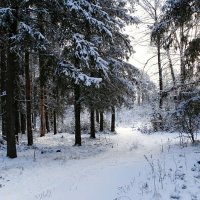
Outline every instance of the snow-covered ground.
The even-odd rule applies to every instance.
[[[131,111],[127,111],[118,116],[118,123],[117,134],[98,134],[95,140],[89,139],[89,135],[83,135],[83,146],[80,147],[72,146],[74,142],[74,135],[67,133],[61,133],[57,135],[49,134],[42,138],[36,136],[34,147],[27,147],[25,142],[18,145],[18,158],[10,160],[5,155],[5,146],[0,146],[0,200],[150,200],[169,199],[192,200],[200,200],[200,145],[193,146],[188,144],[183,147],[179,145],[179,139],[176,134],[168,133],[158,133],[150,135],[142,134],[138,131],[138,126],[146,126],[148,123],[148,113],[141,111],[142,107]]]

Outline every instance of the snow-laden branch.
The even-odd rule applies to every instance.
[[[19,25],[18,30],[19,28],[19,32],[24,33],[22,32],[29,34],[31,37],[36,39],[40,41],[45,41],[46,39],[43,34],[36,30],[31,27],[23,22],[20,22]]]
[[[0,8],[0,28],[9,28],[10,23],[13,22],[14,18],[13,13],[14,10],[10,8]]]
[[[97,28],[100,32],[109,36],[110,37],[112,37],[112,33],[109,29],[109,27],[107,24],[109,24],[111,21],[108,14],[105,11],[101,10],[101,7],[91,3],[89,1],[83,0],[76,0],[78,1],[70,0],[65,0],[65,6],[71,11],[77,13],[75,14],[83,16],[89,23],[89,24],[95,28]],[[94,14],[96,16],[98,15],[102,17],[106,22],[106,24],[94,17],[93,18]]]
[[[82,83],[86,86],[96,85],[94,86],[99,87],[100,82],[101,84],[102,79],[100,78],[90,77],[85,74],[79,70],[74,67],[76,66],[74,66],[70,63],[65,61],[61,61],[59,64],[59,70],[60,72],[65,74],[67,76],[71,78],[75,81],[75,84],[79,84]]]
[[[6,96],[7,95],[6,91],[2,91],[4,92],[0,93],[0,97]]]
[[[102,70],[106,76],[107,73],[108,67],[108,62],[101,58],[98,52],[97,53],[97,49],[94,45],[94,44],[86,40],[85,40],[84,36],[78,33],[77,33],[73,35],[73,39],[75,44],[75,56],[83,62],[89,69],[90,65],[91,58],[93,62],[94,60],[94,66],[97,68],[95,69]]]
[[[185,101],[183,101],[179,104],[177,108],[173,114],[176,114],[177,116],[181,115],[182,112],[184,112],[189,109],[191,104],[193,103],[199,105],[200,105],[200,96],[197,96],[193,97]]]
[[[27,38],[27,41],[32,41],[35,45],[36,49],[45,50],[47,50],[46,49],[45,45],[49,43],[48,41],[42,33],[28,25],[23,22],[19,22],[18,27],[18,34],[17,34],[10,38],[14,41],[15,45],[13,48],[14,49],[19,48],[16,46],[19,46],[25,42]]]

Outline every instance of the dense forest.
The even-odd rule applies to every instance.
[[[47,133],[51,131],[57,134],[59,121],[63,121],[66,109],[73,106],[74,114],[74,125],[75,145],[81,146],[81,115],[86,109],[90,116],[90,123],[88,129],[91,138],[95,138],[95,133],[98,126],[100,131],[104,131],[104,113],[111,112],[110,132],[115,132],[115,110],[124,107],[132,108],[136,103],[141,105],[145,103],[151,104],[154,109],[151,122],[153,131],[163,130],[168,131],[177,131],[186,135],[194,144],[196,131],[200,128],[200,33],[199,25],[200,19],[200,0],[137,0],[31,0],[0,0],[0,80],[1,102],[1,123],[2,137],[7,143],[7,156],[11,158],[17,157],[16,145],[19,141],[19,134],[27,134],[27,145],[33,145],[33,134],[37,134],[37,125],[39,120],[39,134],[42,138]],[[127,62],[136,49],[131,44],[133,43],[125,30],[127,26],[143,26],[147,24],[149,43],[154,50],[152,59],[156,60],[156,65],[151,66],[158,72],[158,84],[153,83],[147,73]],[[135,7],[145,12],[146,21],[136,16]]]

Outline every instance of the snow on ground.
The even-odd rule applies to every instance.
[[[5,146],[0,146],[0,200],[105,200],[166,200],[170,199],[191,200],[200,200],[200,145],[193,146],[189,144],[182,146],[179,145],[179,140],[176,134],[168,133],[158,133],[149,135],[139,133],[138,126],[147,127],[149,118],[148,112],[140,107],[130,111],[125,111],[118,116],[118,123],[117,134],[98,133],[96,140],[90,139],[87,134],[83,135],[83,146],[80,147],[72,146],[74,142],[74,135],[67,133],[61,133],[57,135],[49,134],[43,138],[35,137],[35,142],[34,147],[27,147],[25,141],[18,145],[18,158],[14,159],[8,159],[5,155]],[[22,142],[26,138],[21,138]]]

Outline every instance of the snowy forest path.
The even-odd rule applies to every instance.
[[[41,162],[26,169],[18,167],[15,171],[12,171],[14,179],[8,188],[14,190],[14,193],[9,193],[7,187],[0,189],[0,195],[4,196],[3,200],[19,200],[23,199],[36,200],[64,200],[68,199],[73,200],[113,200],[118,193],[125,193],[119,189],[123,185],[132,185],[136,176],[139,176],[140,172],[145,170],[146,161],[143,155],[150,156],[160,152],[165,148],[167,148],[169,141],[166,136],[158,135],[145,135],[132,128],[118,128],[116,135],[105,134],[100,137],[104,137],[105,143],[109,143],[110,147],[104,151],[87,158],[81,158],[75,157],[71,160],[67,160],[57,163],[54,162],[50,163]],[[79,147],[71,147],[75,149]]]

